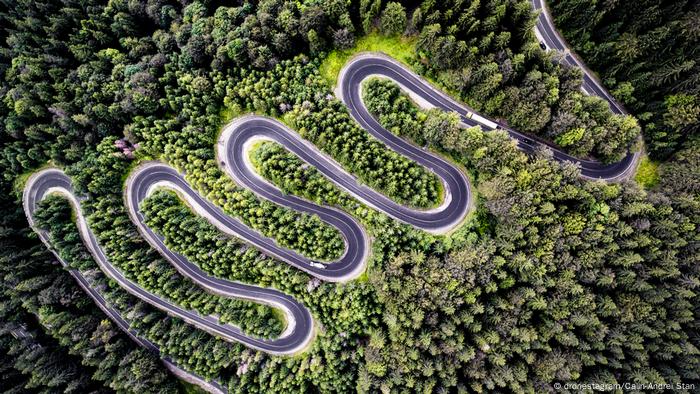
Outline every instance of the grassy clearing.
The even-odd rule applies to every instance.
[[[258,174],[261,174],[261,164],[256,158],[256,152],[262,148],[265,143],[271,143],[268,141],[255,141],[250,147],[247,153],[251,163]]]
[[[191,383],[180,380],[180,382],[179,380],[180,386],[178,392],[184,394],[205,394],[208,392],[207,391]]]
[[[40,168],[36,170],[27,171],[21,174],[16,177],[13,183],[13,190],[16,195],[21,196],[23,192],[24,187],[28,180],[31,175],[41,170]]]
[[[354,47],[346,50],[334,50],[324,59],[320,66],[320,72],[323,78],[328,82],[330,86],[335,86],[339,72],[349,59],[357,53],[371,51],[382,52],[404,63],[410,63],[415,56],[415,49],[417,37],[391,36],[385,36],[375,31],[358,39]]]
[[[637,183],[638,183],[646,189],[650,189],[657,185],[660,179],[658,169],[659,163],[651,160],[648,156],[644,155],[641,160],[634,178]]]
[[[221,124],[219,128],[219,133],[225,126],[225,125],[232,121],[233,119],[243,115],[244,111],[240,109],[237,105],[231,105],[227,106],[223,106],[219,113]],[[218,133],[217,134],[218,139]]]
[[[49,168],[55,165],[50,161],[34,169],[28,170],[16,176],[13,182],[13,190],[16,196],[21,197],[23,193],[25,185],[29,178],[34,174],[45,169]]]

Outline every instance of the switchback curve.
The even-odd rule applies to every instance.
[[[443,183],[445,199],[440,206],[427,210],[412,209],[397,203],[384,195],[361,183],[351,174],[346,171],[336,162],[321,152],[313,145],[279,122],[265,117],[251,115],[237,119],[225,128],[217,146],[219,159],[227,172],[233,179],[265,198],[297,210],[319,215],[321,219],[336,227],[345,225],[330,219],[324,211],[329,209],[283,193],[256,174],[255,170],[247,160],[247,147],[251,141],[258,139],[272,140],[280,144],[327,177],[330,181],[364,203],[398,220],[424,230],[435,233],[444,233],[462,221],[469,208],[471,195],[468,179],[461,170],[442,158],[399,139],[399,143],[394,142],[396,137],[386,129],[368,130],[371,134],[377,133],[379,139],[387,144],[390,148],[433,171]],[[346,221],[353,220],[351,216],[343,215]]]
[[[468,126],[479,126],[485,131],[500,129],[505,130],[517,142],[520,149],[530,154],[540,147],[545,147],[552,151],[554,159],[560,162],[571,162],[579,165],[582,177],[589,179],[597,179],[611,181],[619,180],[627,176],[635,166],[639,153],[630,153],[617,163],[605,164],[598,161],[580,159],[568,154],[549,144],[533,140],[533,138],[477,113],[469,107],[454,100],[397,61],[383,54],[366,52],[359,54],[346,63],[339,75],[336,94],[348,107],[353,118],[374,136],[399,152],[406,150],[421,151],[397,136],[386,131],[364,106],[361,95],[362,82],[373,77],[381,77],[394,81],[420,105],[425,108],[438,108],[445,111],[458,113],[462,123]],[[420,163],[432,168],[430,164],[424,162],[419,159],[414,159]],[[603,94],[602,98],[610,102],[609,95]],[[598,90],[592,90],[592,94],[597,94]]]
[[[354,218],[339,210],[319,206],[297,197],[286,195],[257,175],[247,159],[247,146],[256,139],[269,139],[278,142],[316,168],[333,182],[368,205],[399,220],[424,230],[439,233],[447,231],[459,224],[469,210],[471,195],[469,182],[463,172],[445,160],[407,142],[384,129],[372,116],[361,101],[361,86],[363,81],[373,76],[381,76],[394,80],[421,104],[459,113],[463,123],[470,126],[477,125],[485,130],[504,129],[515,139],[522,150],[532,152],[542,144],[479,114],[450,98],[394,60],[383,55],[371,53],[358,55],[345,65],[339,77],[338,96],[348,107],[353,118],[371,134],[391,148],[433,171],[445,185],[445,200],[438,208],[422,211],[405,207],[363,185],[315,147],[278,122],[267,118],[252,116],[238,119],[225,129],[217,149],[221,165],[232,178],[264,198],[299,211],[317,215],[340,231],[346,243],[346,251],[338,261],[326,263],[316,262],[284,248],[230,217],[191,189],[181,174],[164,164],[152,163],[140,167],[130,176],[126,190],[126,198],[130,214],[144,236],[183,274],[211,292],[270,304],[285,311],[289,324],[281,337],[273,340],[261,340],[244,336],[237,327],[219,324],[215,316],[199,316],[142,290],[124,278],[108,261],[97,244],[84,219],[79,215],[81,234],[103,270],[132,294],[215,335],[273,354],[291,354],[304,348],[312,339],[313,323],[309,311],[290,297],[271,289],[265,289],[210,277],[182,256],[168,250],[160,237],[146,227],[138,204],[158,186],[175,189],[199,213],[223,231],[242,238],[269,254],[279,258],[321,279],[333,281],[344,281],[357,277],[362,271],[368,254],[369,242],[367,236]],[[547,145],[553,152],[555,160],[579,163],[583,178],[615,180],[625,176],[633,165],[637,154],[630,154],[618,163],[607,165],[598,162],[578,159]],[[57,169],[39,172],[28,190],[35,202],[49,192],[58,190],[71,197],[79,212],[78,199],[73,195],[69,179]],[[606,91],[583,86],[588,93],[602,95],[616,112],[620,111]]]
[[[52,247],[49,234],[43,229],[37,227],[34,218],[34,213],[38,207],[38,203],[49,193],[56,192],[66,197],[74,208],[78,219],[78,224],[84,222],[80,208],[80,202],[73,194],[69,179],[61,171],[54,169],[48,169],[32,175],[28,180],[23,193],[23,206],[29,225],[38,235],[41,240],[78,284],[93,300],[98,307],[124,332],[139,345],[147,350],[160,355],[160,350],[155,344],[140,336],[135,331],[131,329],[129,324],[120,314],[102,295],[80,271],[71,267]],[[184,380],[197,385],[209,392],[217,394],[222,394],[227,391],[219,382],[207,380],[183,369],[166,357],[161,360],[167,368],[174,374]],[[85,241],[92,236],[85,226],[78,225],[78,230],[86,245],[93,256],[95,256],[94,251],[88,247],[93,243]],[[48,181],[48,184],[40,184]]]
[[[240,328],[230,324],[221,324],[217,316],[210,315],[204,316],[196,312],[185,309],[163,298],[146,291],[128,278],[116,267],[112,265],[95,237],[82,213],[79,198],[74,194],[70,179],[66,174],[57,169],[52,168],[38,172],[32,176],[25,187],[24,194],[25,212],[33,225],[33,216],[39,201],[49,194],[57,192],[67,197],[77,211],[77,223],[81,237],[103,272],[121,286],[124,290],[155,307],[192,325],[228,341],[241,343],[249,347],[276,355],[288,355],[297,353],[306,348],[313,338],[313,322],[309,310],[289,296],[274,289],[257,287],[212,277],[208,275],[181,255],[170,251],[162,245],[162,239],[151,233],[156,239],[149,239],[174,266],[182,274],[207,290],[223,296],[250,300],[267,304],[282,310],[287,318],[287,327],[279,337],[274,339],[262,339],[245,335]],[[145,232],[151,229],[139,227],[140,231]],[[50,247],[47,237],[41,238]]]

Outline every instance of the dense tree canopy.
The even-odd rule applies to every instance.
[[[545,151],[528,161],[502,133],[484,134],[473,127],[435,146],[459,158],[478,175],[478,191],[484,200],[482,208],[486,219],[484,230],[471,236],[466,245],[442,254],[402,253],[390,259],[383,271],[371,275],[380,302],[385,303],[385,326],[371,334],[357,389],[368,390],[405,387],[422,392],[457,387],[465,390],[490,391],[497,389],[535,391],[559,381],[569,381],[621,383],[631,381],[697,382],[700,376],[697,306],[700,281],[698,262],[699,219],[697,157],[690,148],[664,167],[663,172],[683,174],[684,180],[669,178],[660,190],[647,194],[633,184],[618,185],[580,181],[576,168],[552,164]],[[420,124],[420,113],[406,105],[407,98],[397,93],[395,85],[375,81],[375,91],[396,93],[373,105],[383,123],[391,127],[396,119],[384,116],[380,110],[390,107],[401,121],[396,127],[401,134],[409,135],[415,129],[399,130],[406,125]]]
[[[316,323],[314,343],[298,357],[277,357],[226,342],[138,301],[104,275],[82,244],[66,200],[51,195],[37,211],[38,225],[49,233],[53,250],[84,276],[129,323],[132,329],[159,347],[160,355],[144,350],[106,318],[28,228],[19,198],[26,174],[48,164],[66,169],[83,201],[84,214],[111,262],[140,286],[179,305],[238,325],[249,335],[274,338],[285,326],[281,315],[271,307],[210,294],[182,276],[142,238],[126,212],[123,183],[133,167],[148,160],[162,160],[183,172],[192,187],[232,216],[281,244],[315,259],[332,259],[343,253],[345,245],[337,230],[318,219],[263,200],[226,177],[214,152],[221,127],[234,117],[250,111],[279,119],[372,188],[405,205],[426,210],[441,203],[441,184],[432,172],[389,149],[359,127],[319,73],[327,53],[354,53],[357,39],[374,32],[386,42],[408,43],[410,66],[477,110],[580,156],[612,161],[624,156],[641,130],[635,117],[613,115],[604,101],[580,92],[581,73],[540,48],[532,32],[535,16],[526,0],[383,1],[379,0],[264,0],[255,2],[135,0],[0,1],[0,8],[0,277],[0,351],[3,392],[176,392],[180,387],[157,358],[165,357],[203,378],[219,380],[231,392],[549,392],[557,382],[679,382],[700,384],[700,254],[700,146],[697,142],[697,2],[589,2],[558,0],[551,3],[557,22],[579,53],[641,121],[650,152],[661,159],[659,184],[646,192],[633,182],[609,183],[585,181],[574,166],[553,161],[547,150],[526,157],[504,133],[461,127],[455,114],[418,109],[396,84],[371,78],[363,85],[363,100],[372,114],[391,132],[448,158],[469,173],[477,208],[451,235],[435,236],[400,223],[354,199],[280,144],[261,142],[248,153],[258,173],[285,192],[340,209],[356,217],[373,240],[367,273],[347,284],[325,283],[220,232],[168,190],[158,190],[141,205],[148,224],[168,245],[212,276],[280,289],[309,307]]]
[[[600,73],[604,83],[611,88],[612,93],[642,119],[648,149],[654,157],[663,159],[680,149],[685,141],[697,139],[700,131],[700,43],[700,4],[696,1],[681,0],[664,2],[656,1],[626,1],[607,3],[572,0],[555,0],[551,5],[557,25],[589,66]]]
[[[554,52],[544,52],[535,39],[533,31],[535,20],[528,0],[490,1],[473,0],[469,1],[423,2],[413,15],[416,26],[421,26],[417,44],[422,68],[444,85],[455,91],[473,108],[505,121],[517,130],[542,136],[559,144],[562,148],[580,156],[594,156],[605,161],[616,161],[625,155],[640,132],[637,122],[630,117],[612,115],[604,101],[599,98],[585,96],[580,90],[581,72],[555,60]]]

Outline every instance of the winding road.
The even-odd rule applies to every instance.
[[[237,326],[220,323],[218,316],[204,316],[194,311],[185,309],[170,301],[147,291],[122,273],[120,269],[112,265],[95,237],[82,213],[79,200],[74,194],[70,180],[62,171],[55,169],[47,169],[34,174],[26,184],[24,196],[25,212],[33,225],[33,215],[39,201],[50,193],[57,192],[69,198],[77,213],[77,222],[81,237],[103,272],[121,286],[124,290],[157,308],[183,320],[201,329],[231,342],[239,342],[249,347],[277,355],[287,355],[296,353],[304,349],[313,338],[313,321],[309,311],[291,297],[274,289],[263,288],[225,280],[210,276],[183,256],[171,251],[164,246],[162,239],[139,221],[139,229],[153,246],[157,248],[173,265],[181,274],[209,291],[223,296],[251,300],[270,305],[283,311],[287,320],[286,330],[276,339],[264,339],[247,336]],[[144,167],[150,171],[138,171],[129,179],[138,183],[142,176],[159,176],[164,173],[178,175],[170,167],[153,165]],[[133,201],[131,196],[140,194],[128,194],[129,201]],[[46,244],[49,239],[41,238]],[[130,211],[134,208],[129,204]],[[129,191],[134,190],[128,186]]]
[[[572,53],[565,41],[555,27],[544,0],[530,0],[534,11],[539,11],[535,27],[535,35],[547,49],[558,51],[563,57],[563,62],[573,67],[579,68],[583,74],[582,90],[589,95],[597,96],[605,100],[614,114],[628,114],[624,108],[605,88],[590,69]],[[630,176],[633,172],[641,156],[641,151],[628,153],[622,160],[616,163],[606,165],[593,161],[578,160],[554,150],[555,159],[577,162],[581,163],[581,172],[584,177],[612,181],[622,180]]]
[[[529,154],[542,146],[552,151],[554,160],[575,163],[580,166],[582,176],[586,178],[613,181],[625,178],[634,168],[639,153],[631,153],[617,163],[606,164],[593,160],[583,160],[570,155],[544,142],[537,141],[531,136],[527,135],[477,113],[466,105],[459,103],[435,88],[422,78],[388,56],[378,53],[363,53],[350,60],[341,71],[339,79],[339,86],[336,93],[348,107],[353,118],[372,134],[392,148],[411,157],[402,147],[407,144],[414,155],[419,155],[418,163],[433,168],[423,160],[430,154],[407,143],[395,135],[387,132],[381,126],[371,115],[362,102],[361,86],[364,81],[373,77],[387,78],[397,83],[417,103],[424,108],[436,108],[457,113],[460,117],[462,123],[467,126],[479,126],[485,131],[500,129],[507,131],[511,137],[517,141],[520,149]],[[459,192],[464,188],[458,188],[453,190]],[[445,176],[436,170],[439,177]],[[453,194],[453,198],[461,198]],[[607,101],[609,96],[603,96]]]
[[[28,179],[23,192],[23,207],[30,225],[38,235],[41,240],[55,256],[61,264],[76,281],[81,288],[90,296],[101,310],[123,331],[140,346],[156,354],[160,355],[160,350],[155,344],[140,336],[135,331],[131,329],[129,324],[121,315],[102,295],[79,270],[72,268],[68,264],[51,245],[50,236],[47,231],[36,226],[34,215],[40,201],[50,193],[58,193],[67,198],[74,207],[76,212],[78,228],[81,237],[102,270],[106,262],[100,259],[105,255],[100,251],[94,250],[96,243],[91,231],[87,227],[80,206],[80,202],[74,195],[69,178],[61,171],[57,169],[47,169],[34,174]],[[206,380],[179,367],[168,357],[162,359],[165,366],[174,374],[184,380],[197,385],[211,393],[226,393],[225,389],[219,382]]]
[[[637,154],[630,154],[618,163],[606,165],[595,161],[580,160],[479,114],[443,93],[396,61],[382,54],[366,53],[352,58],[340,72],[336,94],[347,106],[352,117],[369,133],[395,151],[429,169],[439,177],[444,187],[444,200],[440,206],[429,210],[418,210],[403,206],[361,183],[332,159],[284,125],[270,118],[253,116],[238,118],[224,129],[216,146],[218,164],[238,185],[248,188],[261,197],[299,212],[315,215],[339,231],[345,242],[344,254],[335,261],[316,261],[283,247],[229,215],[195,191],[178,171],[163,163],[146,163],[136,168],[129,176],[125,189],[125,198],[130,217],[141,233],[182,275],[213,294],[267,304],[282,311],[288,325],[278,338],[265,339],[246,336],[237,326],[219,323],[218,316],[206,316],[182,308],[168,300],[146,291],[110,263],[81,213],[79,198],[74,195],[69,177],[57,169],[47,169],[34,174],[25,186],[24,205],[30,224],[34,227],[33,214],[39,201],[49,193],[58,192],[68,197],[75,207],[81,236],[102,270],[128,292],[151,305],[221,338],[275,355],[290,355],[305,350],[313,339],[314,323],[310,311],[290,296],[271,288],[264,288],[212,277],[183,256],[168,249],[162,238],[146,225],[140,207],[141,202],[159,187],[176,191],[194,211],[225,233],[241,239],[269,255],[275,257],[324,281],[343,282],[354,279],[364,271],[370,248],[369,237],[355,218],[345,212],[284,193],[257,174],[248,157],[249,146],[259,140],[275,141],[317,169],[336,185],[367,205],[400,221],[433,233],[446,233],[463,221],[471,206],[471,191],[468,179],[460,169],[441,157],[415,146],[384,129],[365,107],[362,100],[362,82],[376,76],[392,79],[420,105],[458,113],[465,126],[479,126],[485,130],[503,129],[507,131],[523,151],[530,153],[542,145],[551,149],[555,160],[578,163],[584,178],[615,180],[628,176],[636,161]],[[607,100],[614,112],[625,112],[597,82],[590,72],[569,53],[544,11],[539,17],[535,33],[548,47],[566,52],[567,62],[584,69],[584,90]],[[75,270],[69,270],[108,315],[129,334],[129,326]],[[131,334],[144,347],[154,350],[153,344]],[[44,243],[51,248],[44,230],[35,228]],[[542,9],[541,0],[532,0],[535,9]]]
[[[552,18],[543,0],[531,0],[531,4],[536,11],[540,11],[536,22],[535,31],[536,36],[545,47],[550,50],[555,50],[564,55],[563,60],[566,64],[581,69],[583,73],[583,77],[582,90],[588,94],[600,97],[607,101],[612,111],[617,114],[626,114],[625,110],[600,83],[589,68],[575,56],[571,53],[565,41],[555,27],[552,21]]]

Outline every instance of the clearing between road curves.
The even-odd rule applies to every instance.
[[[338,260],[331,262],[318,262],[279,245],[274,241],[224,213],[222,209],[205,199],[186,182],[183,174],[163,163],[152,162],[142,164],[131,173],[125,186],[125,197],[131,219],[148,242],[157,250],[183,275],[211,293],[266,304],[283,311],[287,324],[283,333],[275,339],[264,339],[247,336],[237,326],[220,323],[217,316],[203,316],[146,291],[111,264],[81,212],[79,197],[74,194],[70,179],[60,170],[53,168],[40,171],[33,175],[26,184],[23,197],[24,206],[30,225],[34,226],[33,215],[40,200],[50,193],[58,192],[67,197],[77,211],[77,222],[82,238],[103,272],[131,294],[160,309],[218,337],[275,355],[293,355],[309,347],[314,335],[314,321],[308,309],[290,296],[276,290],[226,280],[210,276],[183,256],[169,250],[161,237],[146,226],[139,206],[156,188],[167,188],[176,191],[193,210],[226,234],[240,238],[267,254],[325,281],[344,282],[356,278],[364,271],[370,248],[369,237],[355,218],[336,208],[321,206],[301,198],[286,194],[258,175],[249,160],[248,151],[252,143],[259,140],[274,140],[317,169],[336,185],[367,205],[400,221],[433,233],[446,233],[461,223],[469,211],[471,204],[471,189],[466,175],[449,161],[414,145],[384,129],[365,107],[361,98],[362,81],[375,76],[389,78],[401,86],[419,105],[457,112],[466,126],[479,125],[483,130],[504,129],[517,141],[521,149],[530,153],[542,144],[479,114],[452,99],[393,59],[381,54],[365,53],[352,58],[341,71],[336,94],[347,106],[353,118],[369,133],[392,149],[432,171],[440,178],[445,190],[444,199],[439,207],[428,210],[411,209],[360,183],[337,163],[295,132],[273,119],[254,115],[237,118],[225,128],[217,144],[217,157],[222,169],[238,184],[251,190],[259,196],[299,212],[316,215],[324,222],[338,229],[345,242],[345,252]],[[630,154],[618,163],[605,165],[595,161],[579,160],[550,146],[555,160],[579,163],[582,177],[615,181],[628,175],[636,160],[637,154]],[[113,320],[143,346],[151,349],[153,345],[129,332],[128,325],[114,310],[110,308],[79,272],[71,270],[72,274]],[[600,94],[617,110],[610,96],[597,86],[586,90],[593,94]],[[49,240],[44,230],[34,228],[50,249]]]
[[[309,311],[291,297],[274,289],[258,287],[211,277],[184,257],[167,249],[162,243],[162,239],[146,227],[138,227],[151,244],[159,250],[181,274],[211,292],[227,297],[233,297],[268,304],[284,312],[287,322],[285,330],[277,339],[261,339],[244,335],[239,328],[233,325],[220,323],[217,316],[203,316],[196,312],[182,308],[166,299],[148,292],[122,273],[120,269],[112,265],[91,230],[81,210],[79,197],[75,196],[70,179],[60,170],[51,168],[36,173],[29,180],[24,191],[24,206],[31,224],[39,201],[49,194],[57,192],[67,197],[76,210],[78,227],[81,237],[103,272],[128,292],[142,300],[205,331],[229,341],[241,343],[249,347],[277,355],[287,355],[294,354],[306,348],[313,338],[313,322]],[[149,166],[150,174],[159,175],[158,167]],[[42,241],[48,244],[48,239],[42,236]],[[177,174],[173,169],[169,174]]]
[[[155,344],[140,336],[130,328],[129,324],[120,314],[102,295],[79,270],[72,268],[51,246],[49,233],[35,225],[34,214],[40,201],[50,193],[56,193],[62,195],[72,204],[75,209],[79,233],[88,249],[103,270],[104,259],[104,253],[95,247],[99,248],[82,214],[79,199],[75,197],[69,178],[61,171],[57,169],[46,169],[32,175],[28,180],[23,193],[23,207],[29,223],[42,241],[52,252],[61,264],[106,315],[123,331],[138,344],[144,348],[160,355],[160,350]],[[226,393],[225,389],[219,382],[206,380],[179,367],[166,356],[162,361],[167,368],[175,375],[186,381],[197,385],[211,393]]]
[[[389,146],[434,171],[441,179],[445,188],[445,199],[439,207],[429,210],[417,210],[405,207],[360,183],[337,163],[279,122],[261,116],[247,116],[237,119],[226,127],[218,144],[218,155],[223,168],[238,184],[247,187],[260,196],[297,211],[314,215],[339,230],[345,241],[345,252],[337,261],[320,263],[279,245],[272,239],[253,230],[204,198],[187,183],[183,174],[163,163],[151,162],[142,164],[131,173],[126,182],[125,197],[131,219],[148,242],[157,250],[184,276],[208,291],[226,297],[233,297],[266,304],[281,310],[286,318],[286,330],[276,339],[263,339],[246,336],[237,326],[219,323],[218,316],[203,316],[193,311],[184,309],[165,299],[145,290],[110,263],[83,215],[77,215],[81,236],[103,271],[129,293],[148,303],[201,329],[227,340],[275,355],[291,355],[304,350],[314,337],[313,320],[308,309],[289,296],[278,291],[212,277],[181,255],[168,249],[162,238],[146,225],[139,204],[157,188],[166,188],[176,191],[195,211],[226,234],[240,238],[264,252],[326,281],[342,282],[354,279],[364,271],[369,253],[369,238],[357,220],[348,214],[335,208],[320,206],[306,200],[286,194],[256,174],[247,156],[250,143],[258,139],[275,140],[318,169],[337,185],[367,204],[397,219],[425,230],[437,233],[448,231],[462,221],[468,211],[470,200],[469,182],[463,172],[446,161],[403,140],[392,141]],[[80,214],[80,198],[73,193],[70,179],[62,171],[52,168],[34,174],[25,187],[25,209],[30,221],[39,201],[49,193],[58,192],[68,197]],[[371,132],[388,141],[394,136],[387,130],[374,128]]]
[[[336,93],[348,107],[353,118],[369,132],[392,148],[412,158],[419,156],[414,160],[427,167],[433,169],[431,163],[425,160],[426,152],[406,142],[399,137],[386,131],[364,106],[361,95],[361,86],[365,80],[375,77],[385,78],[397,83],[402,90],[410,96],[413,101],[424,109],[435,108],[458,114],[462,123],[467,126],[478,126],[485,131],[500,129],[509,133],[510,137],[517,141],[519,149],[530,154],[543,147],[552,151],[554,160],[561,162],[571,162],[579,165],[582,178],[611,181],[615,181],[627,178],[634,169],[640,152],[630,153],[617,163],[605,164],[598,161],[580,159],[570,155],[545,142],[537,141],[532,137],[504,125],[477,113],[466,105],[459,103],[441,91],[397,61],[381,53],[366,52],[353,57],[341,70]],[[612,108],[616,109],[620,106],[607,93],[599,96],[606,100]],[[589,88],[597,96],[599,90],[605,90]],[[444,177],[436,170],[439,176]],[[587,80],[593,80],[589,76]]]

